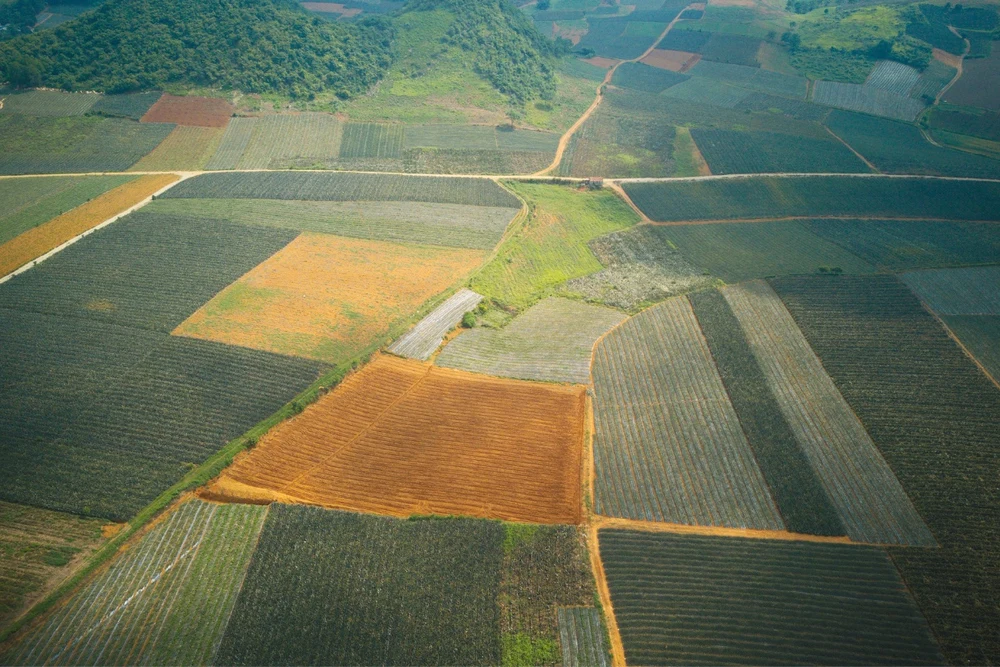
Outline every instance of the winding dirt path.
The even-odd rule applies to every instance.
[[[574,134],[600,105],[604,96],[605,86],[609,84],[615,72],[621,65],[626,63],[637,62],[649,55],[680,19],[681,15],[694,6],[690,4],[682,9],[653,42],[642,54],[632,59],[620,61],[608,70],[604,78],[597,88],[595,94],[595,99],[588,108],[581,116],[562,136],[558,144],[556,153],[552,163],[543,170],[537,172],[532,176],[544,176],[549,174],[559,166],[569,142]]]

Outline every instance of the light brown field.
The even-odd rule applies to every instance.
[[[163,94],[141,119],[142,122],[153,122],[174,123],[180,125],[223,128],[227,125],[234,111],[234,107],[228,102],[222,99],[191,96],[175,96],[168,94]]]
[[[600,67],[605,69],[609,69],[619,63],[620,61],[616,59],[597,56],[584,60],[584,61],[595,66]]]
[[[345,18],[350,18],[359,14],[363,11],[359,8],[346,8],[342,3],[314,2],[304,2],[300,4],[306,9],[317,12],[341,14]]]
[[[949,53],[938,48],[933,48],[932,52],[935,59],[947,65],[956,69],[960,69],[962,64],[962,57],[960,56]]]
[[[273,500],[400,516],[419,514],[450,514],[542,523],[579,523],[581,519],[581,462],[585,415],[585,388],[502,379],[432,366],[418,361],[382,355],[297,417],[279,426],[199,493],[206,499],[264,503]]]
[[[131,171],[190,171],[201,170],[219,146],[225,129],[214,127],[204,127],[179,125],[150,153],[128,170]]]
[[[135,205],[180,177],[174,174],[161,174],[142,177],[106,192],[86,203],[20,235],[0,246],[0,276],[5,275],[82,233]]]
[[[408,245],[305,232],[276,254],[225,289],[177,327],[174,334],[333,362],[347,360],[388,335],[392,326],[411,316],[424,302],[456,283],[481,263],[485,251]]]
[[[701,54],[671,50],[654,49],[647,55],[641,59],[642,63],[659,68],[677,72],[686,72],[700,60]]]

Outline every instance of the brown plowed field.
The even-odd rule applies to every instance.
[[[133,206],[179,178],[175,173],[142,177],[113,189],[82,205],[20,235],[0,246],[0,276],[5,275],[36,258],[50,251],[76,236]]]
[[[363,12],[360,8],[347,8],[341,3],[317,2],[303,2],[302,5],[305,9],[312,11],[326,13],[335,13],[340,14],[345,18],[351,18]]]
[[[248,502],[291,501],[327,507],[402,516],[417,514],[450,514],[544,523],[578,523],[581,519],[581,461],[585,414],[585,388],[500,379],[437,367],[416,361],[382,355],[299,416],[277,428],[200,493],[210,499]]]
[[[175,96],[165,93],[146,113],[141,119],[142,122],[151,122],[174,123],[180,125],[223,128],[227,125],[235,108],[228,102],[221,99],[190,96]]]
[[[619,63],[620,61],[616,59],[597,56],[584,60],[584,61],[595,66],[600,67],[605,69],[609,69]]]
[[[482,262],[484,251],[398,244],[305,232],[276,254],[218,294],[175,329],[175,334],[338,363],[346,360],[388,336],[391,328],[412,315],[424,302],[456,283]]]
[[[659,68],[677,72],[685,72],[692,68],[701,58],[701,54],[679,51],[654,49],[639,61],[645,64]]]

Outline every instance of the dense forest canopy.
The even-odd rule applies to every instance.
[[[406,11],[445,9],[455,14],[456,18],[446,37],[449,42],[474,55],[474,65],[477,72],[498,90],[519,103],[534,97],[550,98],[555,92],[554,72],[550,63],[551,57],[568,51],[570,43],[564,40],[554,42],[541,35],[527,17],[507,0],[411,0],[406,7]]]
[[[0,75],[18,86],[44,86],[73,90],[94,90],[113,93],[158,88],[171,84],[219,87],[253,93],[275,93],[298,99],[308,98],[322,92],[332,92],[343,98],[364,92],[381,78],[391,62],[392,22],[376,16],[351,23],[331,23],[309,15],[292,0],[109,0],[93,12],[58,27],[0,43]]]

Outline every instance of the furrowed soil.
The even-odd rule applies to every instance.
[[[264,503],[274,500],[401,516],[420,514],[456,514],[542,523],[578,523],[581,519],[581,454],[584,435],[585,389],[494,378],[435,366],[383,355],[293,420],[281,425],[201,492],[203,497],[215,500]]]
[[[173,334],[333,362],[351,358],[413,313],[422,303],[454,284],[482,261],[484,252],[477,250],[416,246],[305,233],[209,301],[176,329]]]
[[[18,236],[0,247],[0,276],[5,275],[134,205],[178,179],[174,174],[146,176],[124,184],[105,193],[80,206]]]

